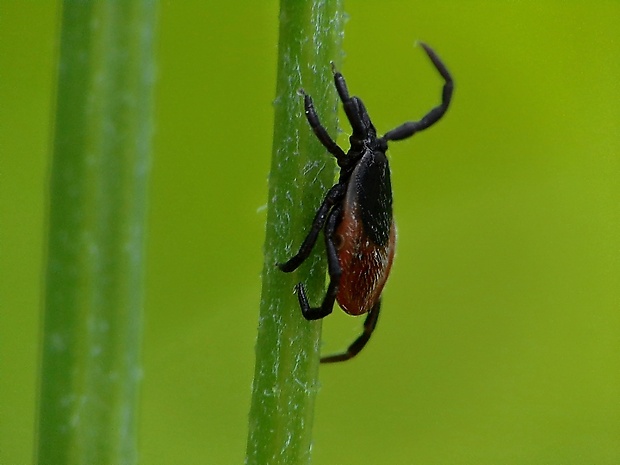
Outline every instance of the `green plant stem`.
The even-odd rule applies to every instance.
[[[55,127],[50,185],[49,229],[38,427],[37,460],[40,465],[89,464],[137,464],[137,412],[142,324],[145,224],[147,200],[147,182],[151,149],[154,69],[154,31],[156,20],[156,2],[148,0],[113,1],[63,1]]]
[[[321,322],[308,322],[301,315],[297,297],[292,291],[297,282],[305,283],[312,304],[319,304],[324,294],[326,270],[322,240],[318,241],[315,252],[295,273],[282,273],[274,264],[288,260],[297,251],[309,229],[316,209],[334,180],[335,163],[316,139],[304,116],[303,99],[297,92],[301,87],[313,98],[322,122],[335,138],[337,101],[329,61],[340,61],[343,30],[342,1],[296,0],[281,0],[280,11],[279,49],[272,164],[269,180],[269,192],[262,294],[256,351],[256,358],[247,452],[247,464],[293,465],[310,463],[310,457],[314,402],[318,386],[318,372]]]

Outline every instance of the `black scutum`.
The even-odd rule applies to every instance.
[[[390,172],[387,158],[383,152],[377,150],[367,153],[360,161],[355,171],[353,180],[358,197],[360,213],[365,232],[374,243],[379,246],[385,246],[389,240],[392,221],[392,194]]]

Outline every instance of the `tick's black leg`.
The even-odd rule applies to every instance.
[[[321,230],[325,224],[329,212],[335,204],[341,200],[346,190],[346,186],[342,184],[335,184],[328,192],[323,202],[316,213],[310,231],[304,240],[300,248],[298,253],[286,262],[277,264],[283,272],[291,272],[298,268],[309,256]]]
[[[333,240],[333,235],[336,228],[336,224],[341,212],[341,208],[334,208],[329,215],[325,229],[325,238],[328,263],[328,271],[330,278],[330,282],[324,299],[320,307],[310,307],[303,284],[297,284],[296,289],[301,309],[303,316],[308,320],[313,320],[320,319],[328,315],[332,312],[338,290],[342,270],[338,258],[336,247]]]
[[[305,114],[308,121],[315,134],[319,140],[331,154],[333,154],[338,160],[346,155],[343,151],[329,135],[326,129],[321,124],[317,114],[311,97],[302,90],[298,92],[304,96],[304,100]]]
[[[338,354],[327,356],[321,358],[321,363],[331,363],[349,360],[358,354],[366,345],[376,327],[380,310],[381,302],[380,299],[369,312],[365,320],[363,333],[350,345],[346,352]]]
[[[332,64],[332,69],[334,76],[335,87],[343,104],[344,109],[348,119],[353,129],[354,134],[363,135],[366,133],[366,128],[362,120],[361,115],[362,111],[366,112],[360,108],[360,101],[355,97],[351,98],[349,95],[345,80],[342,74],[337,71],[333,63]]]
[[[436,68],[445,81],[443,88],[441,104],[434,108],[420,120],[415,122],[408,122],[386,133],[383,137],[386,140],[401,140],[409,137],[416,133],[429,127],[438,121],[444,115],[448,108],[451,100],[454,86],[452,78],[449,72],[444,64],[432,49],[424,43],[420,43]]]

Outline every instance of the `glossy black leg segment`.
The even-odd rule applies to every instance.
[[[427,44],[420,43],[436,68],[445,81],[442,93],[442,100],[441,104],[434,108],[420,120],[415,122],[408,122],[386,133],[383,137],[386,140],[401,140],[410,137],[414,134],[431,126],[439,120],[446,112],[450,103],[454,86],[452,78],[449,72],[444,64],[432,49]]]
[[[325,236],[328,265],[328,271],[330,278],[330,282],[324,299],[320,307],[310,307],[303,284],[299,283],[296,287],[301,310],[304,317],[308,320],[314,320],[323,318],[332,312],[338,291],[339,283],[342,271],[338,259],[337,251],[333,239],[333,235],[341,212],[341,208],[334,208],[329,215],[325,229]]]
[[[342,74],[336,70],[332,62],[332,70],[334,74],[334,80],[336,89],[343,104],[344,109],[348,119],[353,129],[354,134],[360,136],[366,134],[366,128],[362,119],[361,112],[362,110],[359,104],[359,99],[350,97],[348,91],[345,80]]]
[[[316,213],[310,231],[304,240],[300,248],[298,253],[286,262],[277,265],[283,272],[291,272],[298,268],[309,256],[317,240],[319,232],[324,227],[328,214],[334,205],[341,201],[346,191],[346,186],[342,184],[337,184],[330,189]]]
[[[376,327],[381,305],[380,299],[369,312],[365,320],[363,333],[350,345],[346,352],[338,354],[327,356],[321,358],[321,363],[331,363],[345,361],[350,359],[357,355],[366,345]]]
[[[319,140],[325,147],[328,151],[338,159],[345,156],[344,152],[329,135],[326,129],[321,124],[317,114],[311,97],[302,90],[298,92],[304,96],[304,100],[305,114],[308,121],[315,134]]]

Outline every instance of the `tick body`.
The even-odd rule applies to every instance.
[[[392,195],[389,164],[386,155],[388,141],[405,139],[437,122],[448,110],[453,90],[453,81],[446,67],[432,49],[425,44],[421,45],[444,81],[441,103],[418,121],[406,122],[379,138],[364,105],[358,97],[349,95],[343,75],[333,69],[336,88],[353,131],[349,139],[351,148],[345,153],[334,141],[321,124],[310,96],[303,92],[306,118],[318,139],[336,159],[340,170],[339,180],[328,192],[316,213],[311,227],[297,254],[286,262],[278,265],[283,272],[291,272],[298,268],[309,256],[322,229],[324,233],[330,281],[321,307],[310,307],[303,283],[295,286],[303,316],[308,320],[320,319],[330,314],[336,301],[350,315],[366,315],[363,333],[342,353],[320,358],[323,364],[347,360],[358,354],[368,341],[376,326],[381,304],[381,294],[389,274],[394,256],[396,233],[392,210]]]

